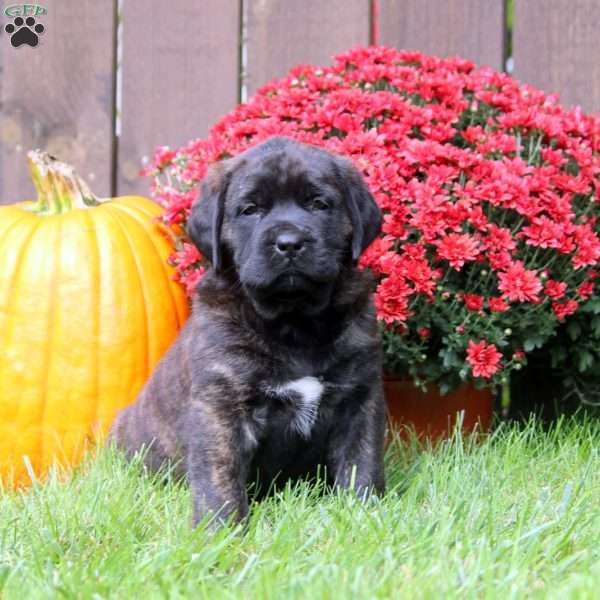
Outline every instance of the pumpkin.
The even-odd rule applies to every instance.
[[[168,231],[158,220],[162,208],[147,198],[131,196],[99,201],[70,166],[38,151],[27,154],[38,200],[0,207],[0,481],[5,485],[29,484],[31,474],[41,478],[51,464],[75,465],[88,447],[106,433],[117,412],[133,401],[159,359],[167,349],[188,316],[189,307],[183,288],[175,280],[167,260],[174,247]]]

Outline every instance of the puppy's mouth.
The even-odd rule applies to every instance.
[[[258,314],[266,320],[273,320],[286,315],[294,315],[298,317],[306,317],[313,318],[323,312],[329,304],[333,288],[333,283],[322,283],[295,272],[280,275],[267,286],[245,287],[247,295]]]
[[[317,290],[318,284],[305,275],[296,272],[280,274],[273,282],[266,286],[257,287],[252,290],[257,300],[264,302],[274,303],[288,305],[300,303],[309,299]]]

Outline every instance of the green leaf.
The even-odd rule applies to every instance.
[[[456,366],[460,366],[463,362],[455,351],[450,349],[440,351],[440,355],[442,356],[443,360],[443,366],[446,368],[450,368]]]
[[[551,364],[552,368],[555,368],[563,363],[567,356],[566,349],[562,346],[555,346],[550,348],[551,360]]]
[[[572,340],[576,340],[579,336],[581,333],[582,329],[580,325],[577,321],[570,321],[566,327],[567,331],[568,334],[571,339]]]
[[[600,314],[600,298],[595,297],[590,300],[580,307],[580,311],[588,313]]]
[[[593,355],[589,352],[584,350],[578,353],[578,368],[579,372],[584,372],[593,365],[594,359]]]
[[[526,339],[523,345],[525,352],[531,352],[533,349],[542,347],[544,340],[544,338],[538,335],[539,336],[532,336]]]
[[[593,331],[594,336],[599,337],[600,337],[600,316],[594,316],[591,321],[591,327]]]

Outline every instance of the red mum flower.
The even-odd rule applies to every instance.
[[[507,304],[503,298],[497,297],[493,297],[488,300],[488,304],[491,312],[504,312],[510,308],[509,304]]]
[[[563,303],[553,303],[552,308],[559,321],[563,321],[566,317],[576,312],[578,305],[577,301],[573,300],[569,300]]]
[[[576,254],[573,258],[573,264],[576,269],[590,265],[597,265],[600,258],[600,241],[595,233],[589,224],[580,225],[575,228],[575,238],[578,248]]]
[[[372,243],[365,251],[362,255],[359,263],[362,268],[370,268],[376,271],[380,271],[380,261],[383,255],[391,248],[393,241],[390,237],[384,237],[382,238],[376,238]]]
[[[544,291],[547,296],[554,300],[557,300],[563,297],[567,289],[567,285],[566,283],[553,280],[549,279],[546,283],[544,287]]]
[[[404,323],[411,314],[408,308],[408,298],[412,290],[403,279],[388,277],[381,282],[376,290],[375,303],[379,317],[388,324],[396,322],[400,323]]]
[[[586,281],[580,285],[577,289],[577,294],[583,299],[587,299],[593,294],[594,286],[594,281]]]
[[[159,169],[169,165],[169,164],[175,157],[177,153],[175,150],[171,150],[168,146],[160,146],[156,148],[154,156],[154,166]]]
[[[471,367],[474,377],[490,378],[499,370],[502,356],[494,344],[488,344],[483,340],[476,344],[473,340],[469,340],[467,352],[467,361]]]
[[[438,257],[442,260],[448,260],[452,268],[459,271],[466,262],[473,261],[480,254],[480,244],[472,235],[466,234],[450,234],[433,243],[437,247]]]
[[[556,222],[549,218],[544,216],[540,217],[535,217],[530,225],[523,228],[522,232],[527,244],[530,245],[543,248],[560,248],[565,234],[564,228],[564,224]]]
[[[463,298],[466,308],[471,311],[475,311],[475,312],[479,311],[483,308],[484,300],[483,296],[471,294],[464,294]]]
[[[516,249],[516,242],[514,241],[511,229],[499,227],[494,224],[490,224],[487,228],[488,233],[484,242],[487,249],[498,252],[501,251],[508,251]]]
[[[203,267],[196,268],[198,269],[188,271],[184,281],[186,289],[187,294],[191,296],[195,290],[196,287],[202,276],[205,272],[205,268]]]
[[[189,243],[185,242],[182,250],[175,252],[171,259],[183,269],[187,269],[190,267],[200,263],[202,257],[195,246]]]
[[[539,301],[538,295],[542,288],[542,285],[535,272],[531,270],[526,270],[522,261],[515,261],[505,271],[498,274],[499,283],[498,287],[500,291],[504,293],[509,300],[522,302],[529,301],[535,303]]]

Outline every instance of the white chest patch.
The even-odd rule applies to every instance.
[[[294,412],[290,426],[300,435],[306,439],[310,437],[311,431],[317,419],[320,401],[323,393],[324,385],[315,377],[307,376],[299,379],[290,381],[280,385],[273,389],[273,393],[278,396],[283,397],[294,406]]]

